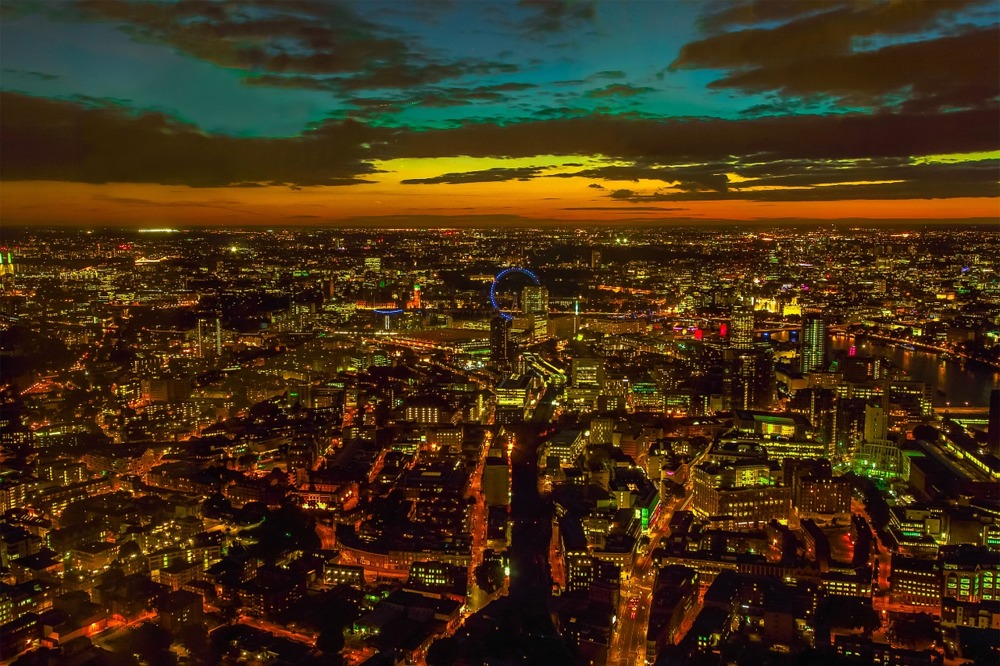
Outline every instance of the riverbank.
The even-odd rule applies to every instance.
[[[954,359],[944,358],[940,352],[904,348],[902,344],[864,335],[855,336],[844,333],[830,336],[830,349],[834,351],[847,351],[853,343],[857,348],[858,353],[885,358],[912,378],[930,384],[934,393],[933,404],[937,407],[957,406],[988,407],[990,392],[995,388],[1000,388],[1000,371],[987,365],[970,361],[964,364]]]

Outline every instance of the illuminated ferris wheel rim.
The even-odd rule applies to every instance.
[[[519,273],[526,276],[533,281],[536,286],[540,286],[540,281],[536,274],[529,270],[524,268],[515,266],[507,268],[503,270],[495,276],[490,288],[490,301],[493,307],[499,315],[509,320],[513,319],[513,316],[502,311],[496,299],[496,291],[499,284],[503,278],[512,273]]]

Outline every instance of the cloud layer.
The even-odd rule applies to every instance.
[[[428,211],[453,194],[558,200],[563,210],[666,212],[668,202],[829,202],[858,200],[997,199],[1000,148],[1000,40],[997,5],[989,0],[751,1],[623,6],[608,2],[432,3],[321,2],[317,0],[263,0],[253,2],[83,0],[73,3],[5,3],[0,179],[7,182],[124,183],[248,190],[277,185],[292,189],[355,185],[341,190],[373,192],[373,208],[386,196],[427,197]],[[254,109],[217,93],[218,116],[234,118],[233,129],[206,131],[195,91],[205,81],[222,82],[306,119],[292,136],[269,131]],[[150,74],[165,63],[190,75],[175,94]],[[138,206],[141,199],[101,195],[101,205]],[[100,39],[73,36],[80,26],[105,28]],[[126,97],[115,83],[131,78]],[[47,43],[46,58],[35,52],[36,43]],[[240,207],[237,197],[218,206]]]
[[[996,195],[996,160],[916,165],[909,156],[991,151],[1000,143],[1000,126],[993,110],[836,116],[799,116],[728,120],[688,120],[656,121],[601,117],[525,122],[514,125],[475,125],[447,130],[425,131],[372,127],[349,121],[329,121],[299,137],[264,139],[209,135],[157,113],[132,114],[116,106],[91,106],[3,93],[0,136],[4,151],[0,175],[5,180],[64,180],[89,183],[142,182],[203,187],[285,184],[300,186],[358,184],[378,176],[375,160],[458,156],[531,159],[535,155],[598,155],[618,163],[576,170],[569,162],[556,171],[538,166],[487,169],[400,180],[401,184],[465,184],[553,177],[611,181],[660,181],[678,191],[655,196],[661,200],[731,196],[784,200],[849,197],[903,198]],[[895,180],[865,188],[832,184]],[[650,197],[612,194],[612,198],[636,201]],[[752,188],[767,188],[790,188],[763,193]],[[740,176],[735,188],[726,173]]]

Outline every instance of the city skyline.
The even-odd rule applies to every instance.
[[[9,225],[160,226],[311,225],[386,226],[511,226],[623,222],[634,224],[816,220],[993,222],[998,214],[1000,36],[997,5],[990,2],[591,3],[587,2],[329,3],[161,3],[109,2],[4,3],[2,19],[2,222]]]
[[[883,664],[993,664],[1000,636],[1000,272],[993,229],[969,226],[877,229],[839,225],[735,230],[688,227],[388,230],[324,228],[130,229],[5,229],[0,274],[0,654],[17,666],[223,666],[236,663],[358,666],[544,663],[553,666]]]

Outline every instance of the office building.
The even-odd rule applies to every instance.
[[[571,380],[573,388],[594,388],[598,389],[603,388],[605,379],[605,363],[604,359],[598,358],[573,358],[571,366]]]
[[[692,509],[696,515],[707,517],[726,517],[732,525],[742,528],[766,524],[772,520],[787,520],[790,514],[792,493],[790,487],[770,485],[770,465],[765,461],[749,461],[719,465],[712,463],[701,463],[692,469],[693,489]]]
[[[488,457],[483,469],[483,492],[487,506],[508,506],[510,499],[510,479],[509,468],[506,460],[500,457]]]
[[[524,287],[521,296],[522,311],[529,322],[528,326],[534,338],[544,337],[547,333],[548,323],[549,301],[548,289],[543,286],[528,285]]]
[[[590,445],[612,444],[614,437],[614,421],[610,418],[598,418],[590,420],[589,439]]]
[[[915,606],[939,607],[941,602],[941,577],[937,561],[930,559],[908,557],[898,554],[893,554],[891,561],[890,590],[890,598],[893,603],[905,604]]]
[[[729,375],[731,405],[733,409],[744,410],[759,409],[767,410],[773,402],[774,376],[773,352],[767,347],[755,347],[745,349],[734,349],[726,350],[727,368]]]
[[[511,361],[510,337],[511,325],[511,320],[505,317],[497,315],[491,319],[490,328],[490,360],[493,365],[497,367],[508,367]]]
[[[825,369],[826,344],[826,322],[822,314],[808,314],[803,317],[801,337],[801,370],[803,373]]]
[[[730,325],[728,331],[731,347],[737,350],[749,350],[753,348],[754,339],[755,317],[752,305],[741,301],[732,308]]]
[[[529,285],[524,287],[521,296],[522,312],[527,315],[547,314],[549,310],[549,300],[548,289],[543,286]]]

